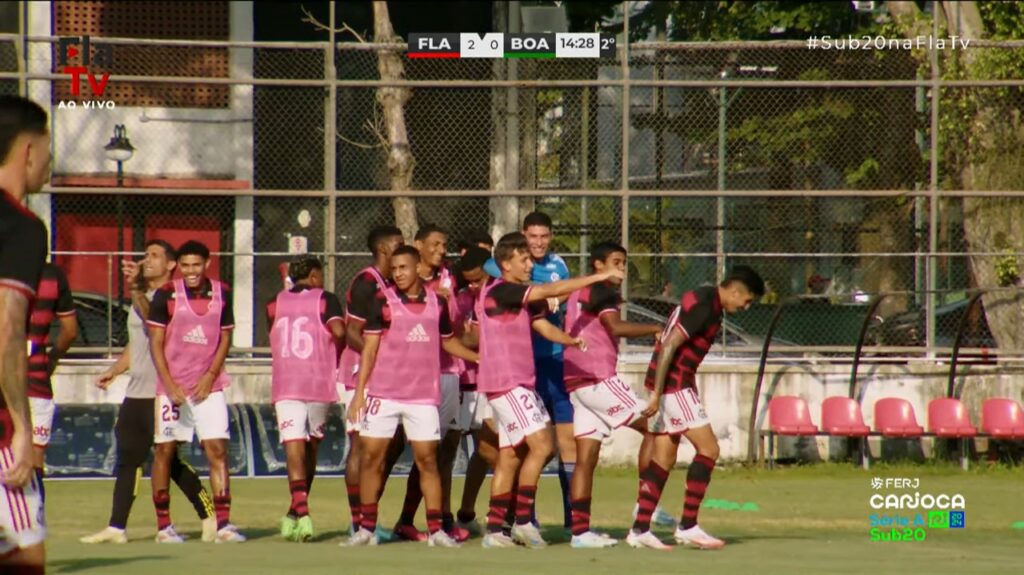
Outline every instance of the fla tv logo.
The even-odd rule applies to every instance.
[[[83,88],[86,86],[92,98],[103,99],[109,80],[110,70],[113,65],[113,46],[109,44],[93,44],[89,35],[58,38],[57,70],[70,76],[71,84],[70,92],[75,99],[82,97]],[[87,108],[114,108],[113,101],[95,102],[85,101],[82,105]],[[78,104],[74,100],[60,103],[58,108],[75,108]]]

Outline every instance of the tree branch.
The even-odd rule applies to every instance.
[[[349,32],[359,43],[366,43],[364,37],[351,28],[347,23],[343,23],[342,28],[333,28],[323,23],[313,16],[309,10],[303,5],[300,7],[305,17],[301,21],[312,25],[318,29],[330,32],[339,33]]]

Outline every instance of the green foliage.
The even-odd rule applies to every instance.
[[[1020,273],[1016,256],[1011,249],[1005,249],[1006,254],[997,260],[995,266],[998,284],[1001,287],[1006,287],[1016,285],[1020,278]]]

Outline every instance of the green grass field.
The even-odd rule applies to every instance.
[[[425,544],[407,543],[356,549],[338,547],[349,522],[342,479],[317,479],[310,502],[319,538],[308,544],[285,543],[277,537],[276,522],[288,506],[285,479],[233,480],[233,520],[251,540],[242,545],[212,545],[199,543],[199,522],[179,491],[172,492],[174,523],[191,538],[184,546],[158,545],[152,542],[155,526],[148,484],[141,489],[129,527],[130,544],[93,546],[77,543],[77,537],[102,528],[108,518],[112,481],[51,481],[47,487],[49,573],[180,575],[282,573],[297,575],[395,573],[410,574],[459,573],[537,575],[554,574],[693,573],[754,575],[846,573],[853,574],[1007,574],[1024,572],[1024,530],[1011,527],[1024,519],[1024,472],[1019,468],[979,468],[966,472],[944,465],[876,467],[868,472],[841,464],[775,469],[717,468],[707,498],[757,504],[757,512],[709,508],[701,512],[701,525],[729,543],[721,552],[677,548],[669,552],[630,549],[624,543],[608,550],[573,550],[562,530],[557,479],[543,478],[539,491],[539,515],[551,547],[544,550],[485,550],[473,539],[461,549],[430,549]],[[919,477],[921,493],[962,493],[966,500],[966,528],[928,531],[924,542],[870,542],[869,516],[876,512],[912,514],[916,511],[874,511],[869,505],[872,477]],[[606,470],[598,478],[593,507],[594,527],[622,537],[628,528],[637,484],[633,470]],[[404,490],[404,477],[390,483],[381,510],[381,523],[389,527],[396,517]],[[669,481],[662,503],[673,512],[681,508],[685,469],[676,469]],[[486,493],[478,503],[478,514],[486,511]],[[670,530],[660,530],[664,540],[670,541]]]

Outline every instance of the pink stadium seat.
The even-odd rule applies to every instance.
[[[869,427],[864,423],[859,404],[853,399],[847,397],[838,396],[826,398],[822,405],[822,431],[834,436],[861,437],[866,437],[870,431]]]
[[[1024,439],[1024,411],[1016,400],[1004,398],[993,398],[985,401],[982,408],[982,431],[993,438],[1002,439]]]
[[[814,435],[818,433],[818,429],[811,420],[808,406],[804,399],[796,396],[781,396],[772,398],[769,404],[769,428],[773,433],[781,435]]]
[[[947,438],[969,438],[977,435],[977,430],[971,423],[965,408],[959,399],[951,398],[937,398],[928,403],[928,421],[929,431],[938,437]]]
[[[913,407],[908,401],[900,398],[884,398],[877,401],[874,408],[875,420],[875,430],[887,437],[921,437],[925,431],[917,422]]]

